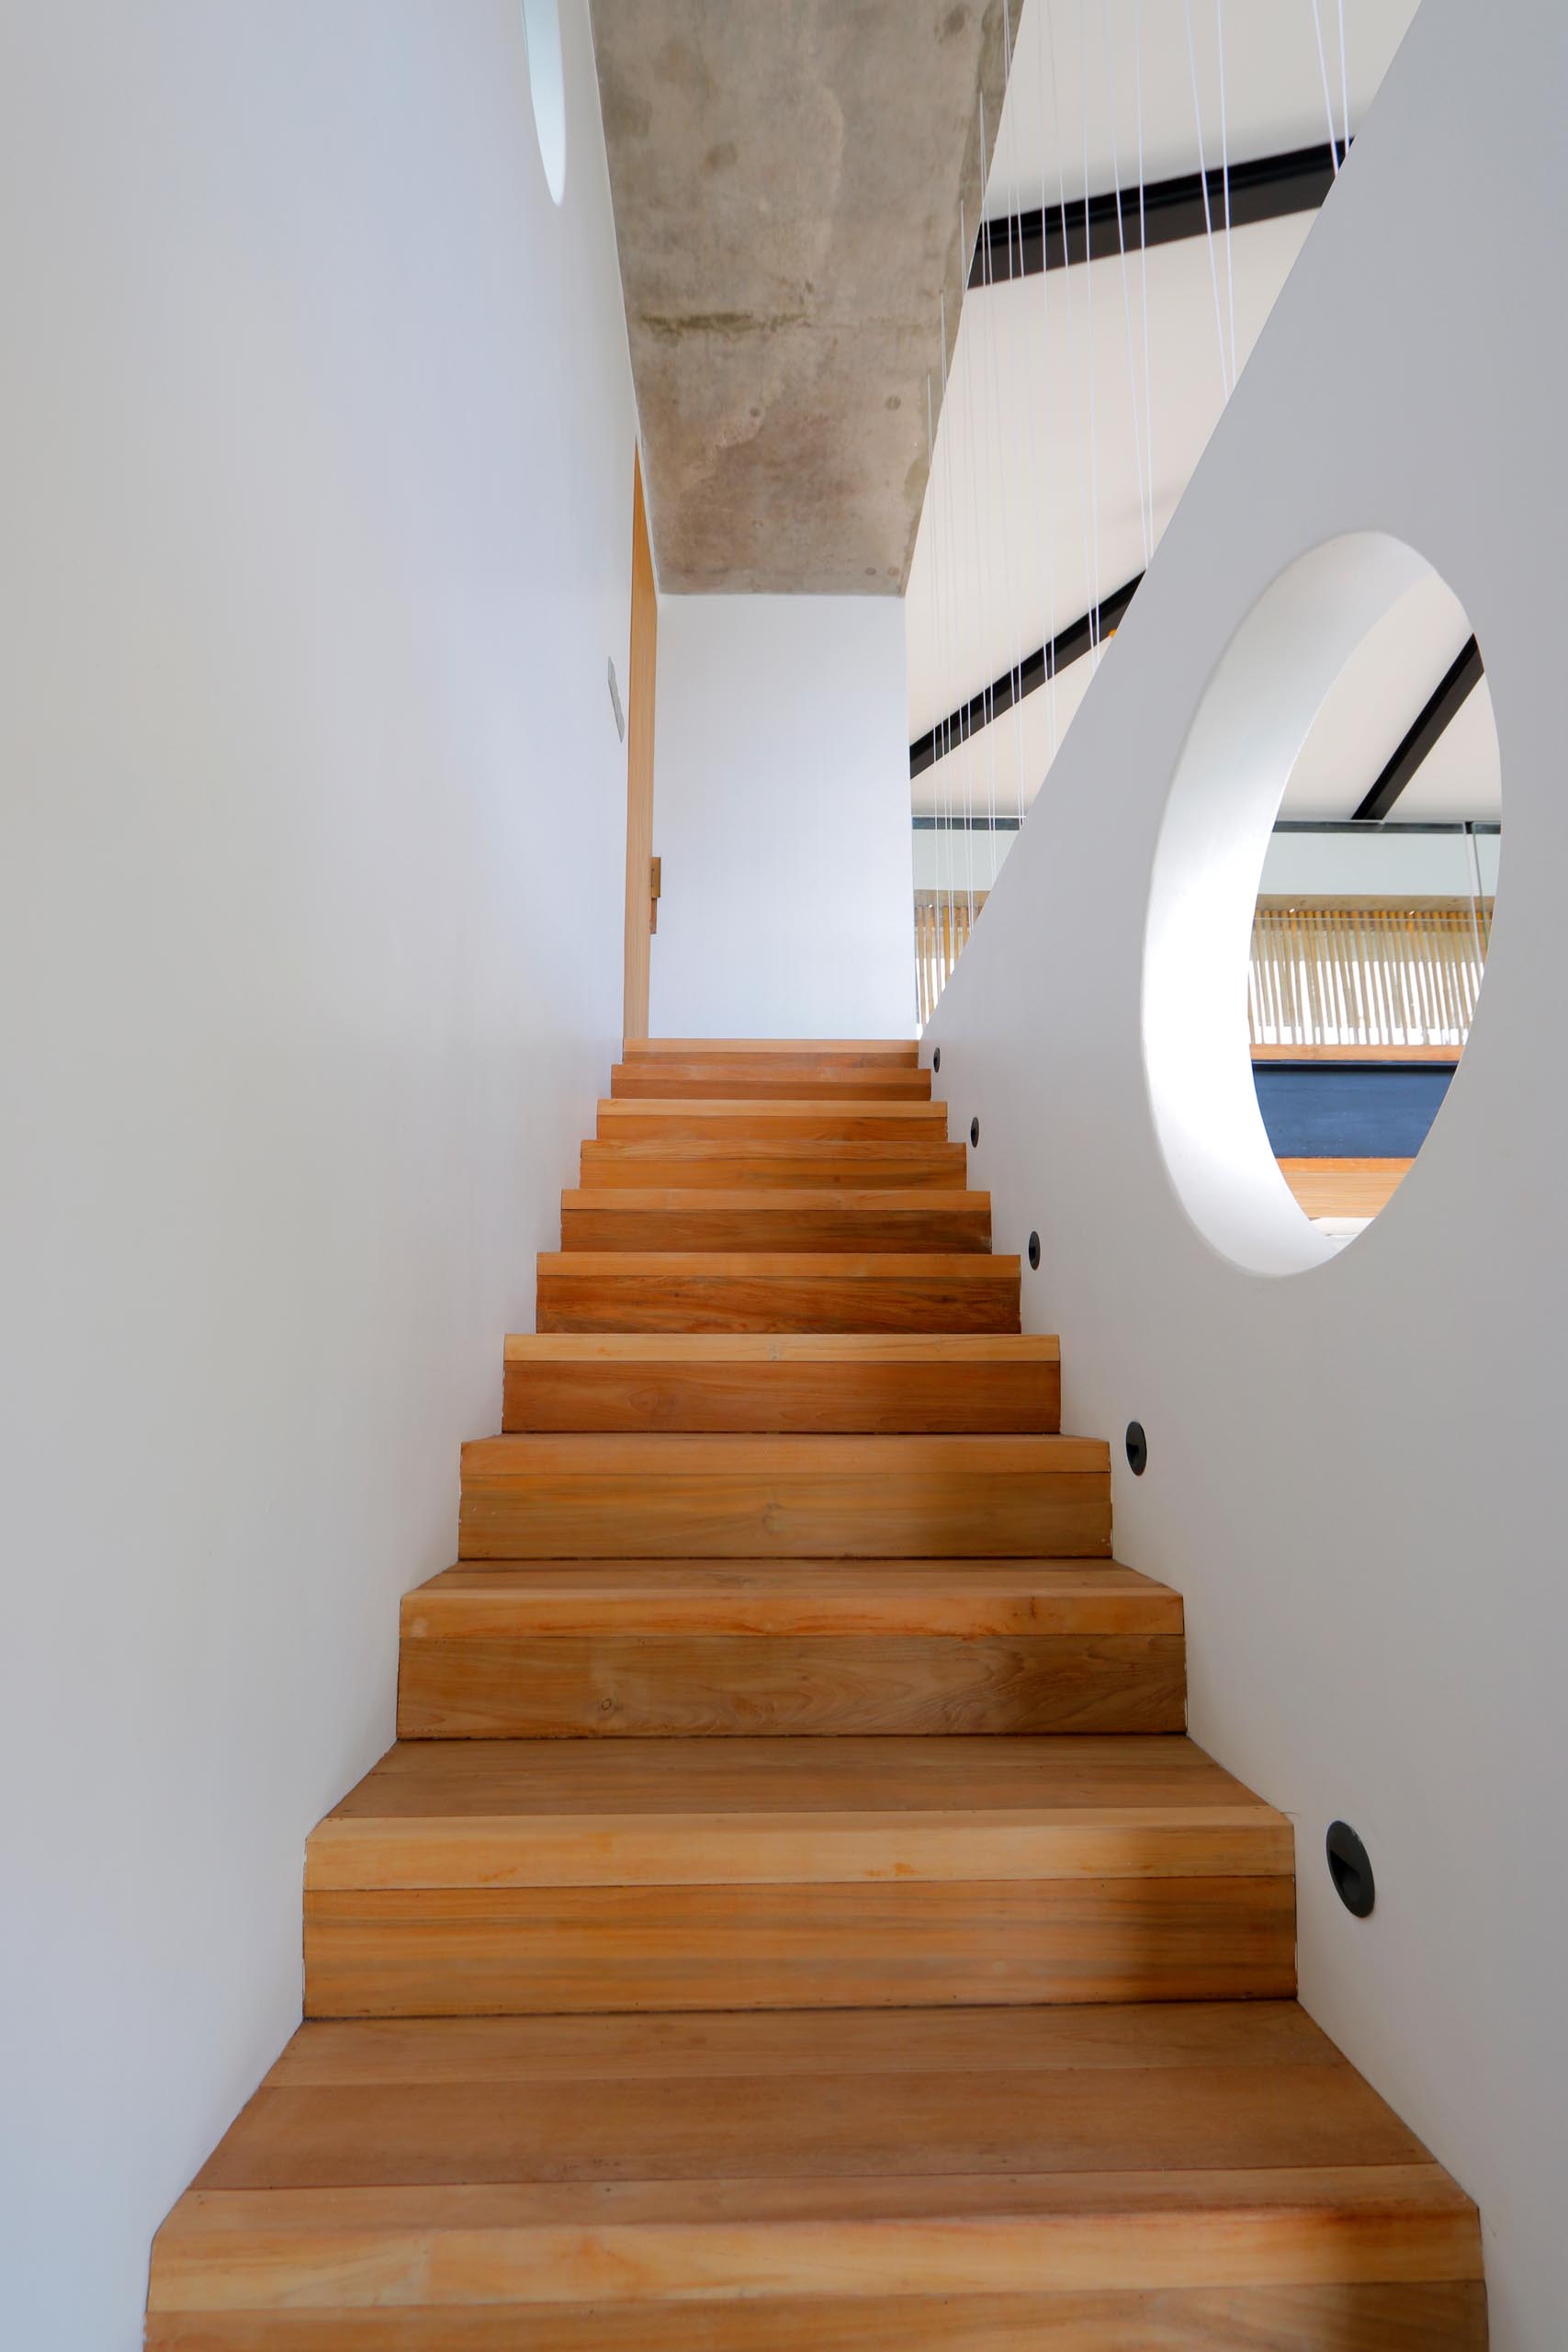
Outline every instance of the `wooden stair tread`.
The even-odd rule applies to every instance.
[[[1016,1256],[928,1251],[899,1253],[890,1261],[888,1253],[866,1252],[790,1253],[784,1264],[778,1251],[686,1251],[538,1253],[540,1269],[563,1270],[581,1275],[590,1273],[676,1277],[692,1273],[719,1278],[735,1275],[795,1282],[817,1272],[871,1283],[927,1275],[1000,1287],[1016,1279],[1021,1261]]]
[[[399,2346],[535,2342],[533,2335],[455,2334],[473,2305],[522,2327],[591,2307],[592,2335],[541,2333],[547,2345],[836,2347],[917,2336],[921,2346],[976,2341],[937,2326],[938,2297],[982,2298],[977,2317],[1018,2329],[977,2339],[1009,2352],[1045,2340],[1048,2321],[1118,2317],[1112,2298],[1159,2296],[1170,2316],[1245,2318],[1272,2288],[1295,2287],[1298,2313],[1331,2281],[1338,2312],[1368,2314],[1368,2333],[1164,2335],[1178,2346],[1250,2342],[1369,2352],[1399,2340],[1370,2330],[1403,2306],[1363,2288],[1424,2291],[1439,2352],[1472,2346],[1480,2232],[1471,2202],[1292,2002],[1023,2009],[317,2023],[301,2028],[159,2233],[151,2271],[152,2346],[178,2346],[181,2319],[207,2313],[206,2326],[365,2313]],[[186,2337],[253,2348],[262,2336]],[[1156,2341],[1130,2326],[1117,2346]]]
[[[637,2182],[915,2179],[1123,2171],[1424,2165],[1427,2153],[1292,2002],[1021,2012],[728,2013],[701,2018],[325,2022],[304,2026],[197,2179],[198,2188],[224,2189],[623,2179]],[[1004,2078],[1001,2115],[975,2092],[987,2075]]]
[[[626,1560],[454,1567],[403,1599],[398,1724],[400,1738],[604,1738],[1046,1734],[1166,1734],[1185,1729],[1185,1658],[1180,1597],[1128,1571],[1095,1562],[696,1561]]]
[[[1158,1739],[1032,1739],[669,1740],[642,1742],[635,1758],[614,1747],[510,1741],[397,1744],[313,1832],[312,1846],[344,1848],[359,1822],[536,1816],[640,1817],[738,1815],[759,1832],[763,1822],[804,1815],[877,1816],[894,1831],[901,1815],[1021,1814],[1091,1831],[1100,1816],[1146,1815],[1176,1830],[1215,1813],[1260,1836],[1259,1854],[1274,1869],[1290,1825],[1184,1736]]]
[[[680,1474],[733,1476],[776,1471],[827,1479],[868,1472],[900,1481],[923,1475],[937,1478],[964,1472],[1003,1478],[1040,1472],[1080,1476],[1109,1472],[1111,1449],[1105,1440],[1059,1434],[1011,1435],[750,1433],[732,1434],[636,1431],[624,1433],[570,1432],[524,1433],[469,1440],[461,1447],[464,1468],[522,1478],[547,1469],[579,1476],[642,1478]]]
[[[711,1214],[726,1210],[755,1215],[789,1210],[846,1214],[930,1216],[945,1211],[958,1216],[990,1206],[989,1193],[960,1188],[936,1192],[912,1200],[908,1189],[841,1188],[824,1203],[819,1189],[796,1187],[719,1188],[665,1187],[650,1188],[568,1188],[561,1196],[563,1209],[602,1209],[629,1216],[650,1209],[688,1209]]]
[[[1292,1826],[1182,1738],[787,1737],[601,1741],[400,1741],[310,1836],[306,1859],[306,2006],[310,2016],[821,2007],[1280,1996],[1294,1993]]]

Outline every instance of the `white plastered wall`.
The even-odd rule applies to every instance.
[[[604,686],[607,653],[626,676],[634,412],[585,0],[563,0],[569,158],[563,207],[551,205],[534,136],[518,0],[54,0],[0,9],[0,1018],[5,1073],[0,1350],[0,1729],[6,1791],[0,1842],[0,2335],[30,2352],[128,2352],[139,2343],[149,2237],[299,2019],[303,1838],[392,1737],[399,1593],[453,1557],[459,1440],[498,1427],[502,1333],[533,1319],[534,1272],[620,1032],[626,766]]]
[[[1027,1326],[1063,1333],[1066,1427],[1114,1437],[1117,1553],[1187,1594],[1195,1736],[1298,1823],[1302,1984],[1306,2004],[1483,2205],[1495,2352],[1554,2352],[1568,2337],[1568,2245],[1560,2211],[1568,2165],[1568,1742],[1562,1690],[1568,1610],[1559,1482],[1568,1269],[1562,1231],[1566,1097],[1549,1047],[1568,1017],[1559,899],[1568,863],[1568,797],[1562,792],[1562,643],[1567,620],[1557,495],[1564,360],[1560,125],[1568,104],[1568,28],[1550,0],[1426,0],[929,1029],[955,1133],[982,1119],[973,1180],[992,1189],[998,1248],[1042,1234],[1043,1269],[1023,1278]],[[1168,797],[1208,680],[1247,615],[1294,560],[1342,534],[1382,532],[1419,549],[1458,594],[1484,649],[1501,747],[1506,837],[1490,971],[1470,1047],[1420,1159],[1389,1207],[1345,1253],[1294,1275],[1248,1273],[1202,1239],[1174,1190],[1154,1128],[1142,1016],[1146,918]],[[1340,1815],[1362,1831],[1379,1875],[1378,1909],[1361,1925],[1338,1907],[1322,1858],[1325,1825]],[[1134,1481],[1118,1440],[1132,1417],[1147,1425],[1150,1466]],[[1246,910],[1236,941],[1237,1057]]]
[[[892,597],[739,596],[669,597],[660,603],[653,845],[662,863],[663,895],[652,949],[650,1028],[664,1036],[911,1036],[914,1026],[912,888],[903,605]]]

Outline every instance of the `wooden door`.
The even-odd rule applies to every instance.
[[[625,951],[624,1035],[628,1039],[645,1038],[649,1033],[650,945],[655,919],[652,828],[657,628],[657,595],[638,455],[634,455],[634,476],[630,639],[627,703],[627,805]]]

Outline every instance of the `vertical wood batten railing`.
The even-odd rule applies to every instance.
[[[989,894],[983,890],[974,892],[973,899],[946,889],[918,889],[914,896],[914,923],[918,1021],[922,1028],[931,1014]]]
[[[1418,1046],[1463,1046],[1468,1037],[1483,972],[1493,902],[1464,899],[1420,899],[1382,904],[1347,899],[1288,900],[1263,898],[1256,909],[1247,987],[1250,1043],[1257,1046],[1384,1046],[1392,1050]]]

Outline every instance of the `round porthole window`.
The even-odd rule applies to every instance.
[[[1335,539],[1296,560],[1270,585],[1229,644],[1195,711],[1166,808],[1153,872],[1144,975],[1144,1036],[1151,1102],[1165,1161],[1189,1215],[1218,1250],[1253,1272],[1285,1274],[1323,1263],[1357,1237],[1394,1194],[1437,1118],[1471,1032],[1489,953],[1501,838],[1501,763],[1483,652],[1457,595],[1424,559],[1397,539],[1370,532]]]
[[[566,123],[564,83],[558,0],[520,0],[533,111],[542,164],[553,201],[558,206],[563,198],[566,170]]]

